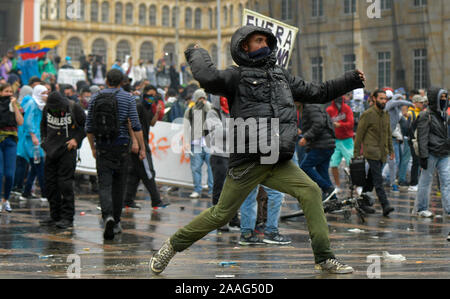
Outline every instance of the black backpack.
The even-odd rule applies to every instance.
[[[119,135],[120,122],[119,121],[118,105],[116,97],[118,90],[113,93],[99,93],[95,100],[93,110],[93,133],[96,139],[106,143],[110,143],[116,139]]]

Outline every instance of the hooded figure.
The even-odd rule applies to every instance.
[[[270,164],[291,159],[295,150],[295,146],[297,139],[297,129],[296,112],[294,101],[317,103],[329,102],[351,90],[364,87],[356,71],[347,72],[343,77],[320,84],[312,83],[307,83],[300,78],[292,76],[284,69],[276,64],[277,39],[269,29],[252,26],[244,26],[237,30],[231,39],[231,54],[238,67],[233,66],[223,71],[217,70],[206,50],[189,48],[185,53],[195,79],[199,82],[206,92],[227,97],[229,106],[231,118],[236,119],[241,118],[245,120],[251,118],[256,120],[255,132],[253,132],[252,137],[270,136],[272,138],[262,138],[272,140],[276,143],[268,146],[272,149],[267,155],[267,150],[261,150],[259,146],[256,154],[250,148],[262,143],[267,145],[266,139],[260,142],[250,139],[247,131],[244,144],[245,153],[236,149],[237,146],[242,146],[242,142],[237,141],[237,129],[234,130],[235,140],[235,151],[230,155],[230,167],[234,167],[249,161],[257,161],[263,156],[269,156],[271,152],[279,158],[269,158]],[[243,49],[243,45],[255,32],[267,36],[267,48],[261,49],[253,53],[248,53]],[[276,119],[279,125],[272,133],[272,127],[278,124],[271,124],[271,119]],[[278,151],[273,147],[278,146]]]
[[[47,89],[45,86],[41,85],[38,85],[34,87],[32,96],[34,101],[39,109],[40,110],[42,111],[46,103],[46,100],[43,98],[47,98],[48,95],[44,93],[49,91]]]
[[[33,93],[33,88],[32,88],[28,85],[24,85],[20,90],[18,99],[18,103],[21,105],[25,97],[31,97],[31,96]]]
[[[45,150],[47,157],[54,159],[59,157],[63,154],[67,147],[67,142],[72,139],[76,140],[78,147],[81,147],[81,143],[85,136],[84,125],[86,115],[83,109],[80,105],[73,102],[64,97],[58,92],[52,92],[49,96],[43,114],[41,125],[42,148]]]
[[[448,108],[448,91],[438,87],[431,87],[428,91],[429,108],[425,111],[421,112],[417,121],[417,131],[419,151],[419,157],[421,160],[422,169],[426,165],[424,160],[428,158],[430,154],[437,157],[446,157],[450,155],[450,139],[448,135],[448,124],[449,120],[446,112]],[[441,100],[442,95],[447,95],[446,100]]]

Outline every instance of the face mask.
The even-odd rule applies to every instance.
[[[248,53],[248,56],[252,59],[260,59],[265,57],[271,53],[271,49],[269,47],[265,47],[256,51]]]
[[[155,103],[155,96],[151,96],[148,95],[144,96],[144,101],[149,104],[151,104]]]

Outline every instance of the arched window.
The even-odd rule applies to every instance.
[[[223,24],[220,25],[223,27],[227,27],[228,25],[228,10],[227,6],[224,6],[223,9]]]
[[[178,7],[174,7],[172,10],[172,27],[176,28],[177,27],[178,19],[178,15],[179,11]]]
[[[231,28],[233,25],[234,27],[234,6],[232,5],[230,6],[229,15],[230,13],[229,20]]]
[[[79,1],[80,5],[79,3],[80,7],[79,5],[80,10],[79,19],[77,20],[82,21],[86,20],[85,19],[85,1],[83,0],[79,0],[80,2]]]
[[[116,52],[116,59],[120,59],[123,62],[125,62],[125,56],[131,54],[131,48],[129,42],[125,40],[121,40],[117,45]]]
[[[123,7],[122,3],[118,2],[117,2],[115,6],[115,23],[118,24],[122,24]]]
[[[188,29],[192,29],[192,10],[189,6],[187,9],[186,7],[185,14],[185,27]]]
[[[156,7],[155,5],[151,5],[150,7],[149,16],[150,26],[156,26],[157,24],[157,20]]]
[[[109,3],[105,1],[102,3],[101,10],[101,19],[102,23],[109,23]]]
[[[209,23],[209,29],[212,30],[213,28],[213,12],[211,8],[208,9]]]
[[[162,10],[162,26],[165,27],[169,27],[170,14],[170,10],[168,6],[164,6]]]
[[[173,43],[169,43],[164,46],[164,53],[168,54],[166,55],[167,59],[166,61],[168,66],[173,64],[177,65],[177,58],[175,54],[175,46]]]
[[[149,61],[153,61],[154,55],[154,51],[153,44],[150,42],[145,42],[141,45],[140,50],[140,59],[144,60],[145,62]]]
[[[139,25],[144,26],[146,25],[146,8],[145,4],[141,4],[139,7]]]
[[[66,52],[66,56],[70,56],[72,59],[72,61],[74,61],[78,62],[83,49],[82,41],[77,37],[72,37],[72,38],[68,40],[67,45]]]
[[[200,8],[196,8],[195,13],[195,29],[201,29],[202,27],[202,10]]]
[[[133,23],[133,4],[129,3],[126,4],[125,15],[125,20],[127,25],[132,25]]]
[[[91,17],[90,15],[91,22],[98,22],[99,7],[98,2],[94,0],[94,1],[91,2],[91,13],[90,11]]]
[[[218,65],[218,57],[217,52],[218,50],[216,45],[214,44],[213,44],[210,49],[211,58],[213,62],[217,67]]]
[[[41,20],[44,20],[49,19],[49,0],[45,0],[43,1],[41,0],[41,7],[40,5],[41,13]]]
[[[95,40],[92,45],[92,51],[91,53],[95,55],[100,56],[102,57],[102,61],[106,63],[107,61],[107,45],[105,40],[101,38],[99,38]]]

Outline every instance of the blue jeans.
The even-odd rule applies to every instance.
[[[213,185],[213,177],[212,170],[210,164],[210,154],[206,151],[205,147],[196,146],[192,145],[192,154],[190,155],[191,161],[190,166],[191,164],[191,168],[193,179],[194,187],[194,191],[201,194],[202,188],[202,166],[205,161],[207,168],[208,178],[207,182],[210,194],[212,193]]]
[[[278,232],[278,221],[281,209],[281,206],[284,195],[280,192],[269,188],[263,185],[264,190],[266,191],[268,196],[267,215],[267,220],[265,226],[265,233],[274,233]],[[256,223],[257,215],[257,203],[256,198],[258,193],[259,185],[252,190],[243,203],[240,208],[241,214],[241,233],[244,234],[254,231]]]
[[[429,205],[429,201],[433,179],[434,172],[437,169],[439,176],[441,188],[442,200],[442,204],[446,214],[450,214],[450,157],[441,158],[434,156],[430,154],[428,160],[428,166],[427,170],[422,169],[419,180],[417,196],[415,202],[415,210],[418,212],[428,210]]]
[[[3,189],[3,177],[5,177],[5,183],[3,197],[7,201],[9,198],[10,194],[13,184],[15,171],[17,144],[11,136],[0,142],[0,194]]]
[[[331,157],[334,153],[334,149],[313,149],[307,153],[304,159],[301,163],[301,168],[312,180],[318,184],[322,191],[326,191],[333,186],[329,174],[329,168]]]
[[[30,163],[31,168],[28,174],[23,194],[26,198],[27,197],[31,196],[32,187],[36,177],[38,178],[39,185],[41,189],[41,195],[42,197],[46,197],[45,193],[44,172],[44,159],[42,156],[39,164],[35,164],[33,159],[30,159],[29,163]]]
[[[399,141],[395,138],[393,138],[393,146],[395,155],[395,159],[396,169],[398,169],[400,165],[400,163],[402,156],[401,145]]]
[[[408,168],[409,163],[411,159],[411,150],[406,140],[405,140],[400,164],[398,178],[399,176],[399,184],[403,185],[407,184],[406,180],[406,176]]]

